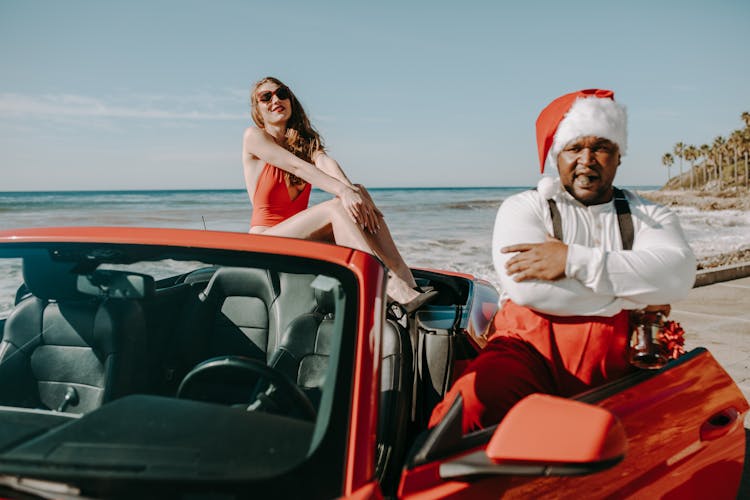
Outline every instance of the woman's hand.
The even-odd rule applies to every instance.
[[[366,231],[373,234],[379,230],[381,224],[382,214],[376,207],[374,202],[364,186],[352,183],[335,160],[323,152],[319,152],[314,158],[315,166],[328,175],[338,180],[347,187],[343,190],[352,190],[356,192],[356,195],[348,194],[338,195],[347,211],[355,222]]]
[[[383,217],[382,212],[378,209],[369,193],[364,186],[360,184],[356,184],[355,187],[358,188],[360,193],[363,197],[363,202],[362,209],[364,217],[364,228],[373,234],[377,233],[380,228],[380,222]]]
[[[354,222],[363,227],[364,227],[364,217],[363,206],[364,200],[358,188],[354,186],[346,186],[338,196],[344,208]]]
[[[373,234],[377,232],[380,226],[380,219],[382,215],[363,186],[358,185],[348,186],[339,197],[345,209],[352,219],[356,223],[365,230]]]

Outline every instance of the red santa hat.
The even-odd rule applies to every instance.
[[[542,110],[536,122],[537,139],[541,173],[546,169],[556,171],[557,167],[557,156],[566,144],[577,138],[585,136],[594,136],[608,139],[618,145],[621,155],[625,154],[627,147],[627,116],[625,108],[614,101],[614,92],[610,90],[596,89],[586,89],[567,94],[557,98]]]

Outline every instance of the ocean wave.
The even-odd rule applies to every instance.
[[[499,208],[503,200],[493,199],[491,200],[470,200],[451,202],[445,203],[439,206],[449,209],[458,210],[473,210],[491,208]]]
[[[465,245],[466,241],[462,239],[439,239],[435,241],[436,244],[442,246],[453,247],[461,245]]]

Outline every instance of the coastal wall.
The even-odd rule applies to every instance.
[[[738,279],[750,276],[750,263],[730,265],[698,271],[696,277],[694,288],[731,280]]]

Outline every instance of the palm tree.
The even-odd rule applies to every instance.
[[[669,153],[665,153],[662,157],[661,161],[663,165],[667,167],[667,173],[668,177],[667,182],[671,179],[670,168],[673,165],[674,161],[673,155]]]
[[[698,150],[694,145],[690,145],[685,147],[683,154],[686,160],[690,161],[690,186],[691,192],[694,188],[694,163],[698,156]]]
[[[746,128],[750,128],[750,112],[746,111],[741,114],[741,118],[745,124]]]
[[[679,167],[680,165],[680,187],[682,187],[683,181],[682,177],[683,171],[682,165],[683,165],[682,161],[684,157],[684,152],[685,146],[683,142],[679,142],[675,144],[673,150],[674,156],[680,159]]]
[[[748,156],[750,153],[750,127],[746,127],[746,128],[740,131],[739,143],[740,143],[739,149],[739,153],[744,156],[744,184],[747,188],[750,177],[750,173],[748,171]]]
[[[719,190],[723,189],[722,161],[722,157],[724,152],[726,141],[722,136],[717,136],[714,140],[712,149],[716,159],[717,169],[717,174],[719,181]]]
[[[704,177],[703,182],[705,188],[710,179],[710,171],[708,167],[709,160],[711,152],[711,147],[707,144],[702,144],[699,149],[700,153],[704,160],[703,163],[703,171]]]
[[[729,140],[727,142],[727,146],[731,148],[734,153],[734,185],[739,187],[739,181],[737,177],[738,171],[737,164],[739,161],[740,150],[742,147],[743,140],[744,138],[741,130],[736,130],[729,136]]]

